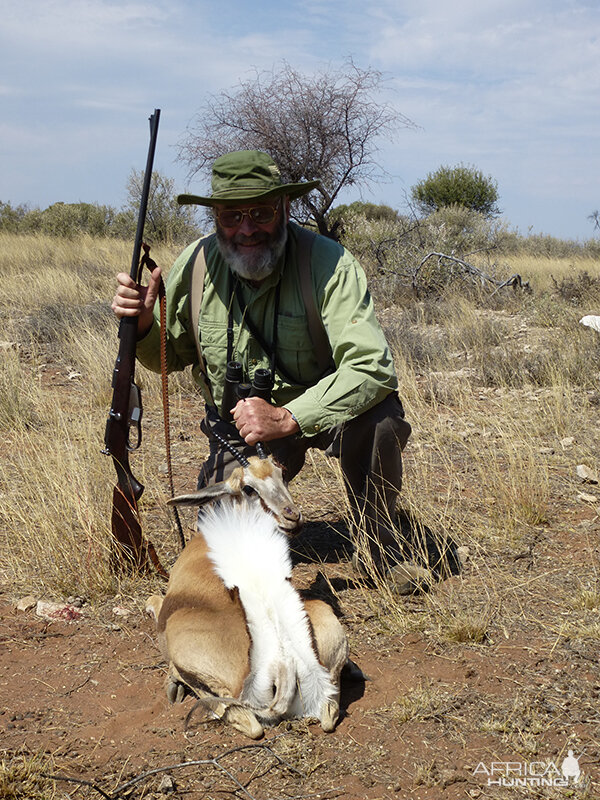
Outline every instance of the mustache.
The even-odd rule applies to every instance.
[[[263,232],[257,232],[249,236],[243,234],[237,233],[233,238],[233,242],[236,244],[252,245],[269,243],[270,236]]]

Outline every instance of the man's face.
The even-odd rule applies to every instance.
[[[215,206],[215,211],[218,246],[223,257],[230,268],[244,278],[251,280],[262,280],[271,274],[284,250],[287,239],[287,226],[289,203],[286,197],[260,203],[255,201],[234,207],[219,205]],[[274,215],[268,223],[262,219],[268,219]]]

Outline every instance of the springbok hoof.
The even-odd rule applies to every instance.
[[[186,695],[186,688],[184,684],[169,677],[167,684],[166,692],[168,700],[172,704],[184,702],[183,701]]]
[[[331,732],[335,729],[339,716],[339,703],[333,700],[330,700],[324,704],[321,710],[320,723],[324,732]]]
[[[264,729],[253,712],[249,709],[238,706],[229,706],[227,709],[223,718],[226,722],[246,736],[252,739],[258,739],[262,737],[264,733]]]

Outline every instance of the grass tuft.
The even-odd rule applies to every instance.
[[[21,754],[3,758],[0,762],[0,800],[52,800],[57,796],[56,783],[46,776],[53,772],[52,760],[44,755],[40,754],[28,755]]]

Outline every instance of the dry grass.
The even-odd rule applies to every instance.
[[[316,737],[305,721],[289,723],[293,736],[276,738],[282,755],[324,788],[345,779],[350,758],[354,775],[368,787],[378,781],[391,793],[420,787],[453,791],[448,767],[463,764],[456,752],[483,753],[479,759],[549,758],[569,741],[593,763],[598,750],[596,720],[600,592],[598,548],[600,489],[577,478],[578,464],[600,473],[599,382],[600,336],[578,325],[579,316],[600,310],[594,294],[577,295],[581,285],[594,288],[600,268],[590,262],[512,261],[505,269],[532,280],[533,293],[488,295],[453,291],[399,308],[378,303],[377,310],[393,350],[403,402],[414,431],[404,454],[405,478],[401,505],[411,521],[415,560],[427,563],[431,537],[443,552],[453,541],[469,551],[461,574],[434,585],[430,594],[399,598],[382,579],[359,588],[345,554],[317,564],[301,562],[295,572],[309,584],[319,570],[339,602],[357,662],[370,654],[381,673],[367,686],[368,698],[381,691],[375,711],[352,706],[357,736]],[[0,266],[4,289],[0,319],[0,424],[3,468],[0,472],[0,580],[12,597],[30,593],[59,599],[77,593],[101,605],[116,596],[139,611],[158,579],[118,579],[108,569],[111,500],[115,477],[111,460],[101,454],[117,340],[110,305],[116,271],[128,268],[129,250],[117,242],[1,237]],[[166,487],[158,378],[138,369],[144,400],[144,443],[132,457],[133,472],[146,486],[141,505],[144,525],[168,567],[177,555],[177,542],[165,509]],[[308,520],[343,531],[344,497],[338,465],[315,451],[292,488]],[[171,381],[174,461],[178,491],[191,488],[205,444],[198,430],[199,403],[186,377]],[[49,800],[56,788],[38,778],[47,769],[41,761],[16,755],[2,765],[0,798],[32,797]],[[405,740],[400,760],[390,769],[389,750]],[[153,253],[159,263],[170,264],[174,252]],[[402,675],[385,673],[388,655]],[[30,794],[15,794],[15,775]],[[363,743],[362,731],[378,730]],[[444,755],[443,741],[457,749]],[[582,492],[599,501],[579,499]]]
[[[394,718],[401,724],[411,721],[422,721],[435,718],[445,711],[449,703],[449,697],[440,689],[425,682],[398,698],[396,702],[392,704],[391,709]]]
[[[495,556],[507,546],[520,549],[534,530],[549,523],[555,460],[542,449],[558,451],[560,439],[580,430],[593,398],[590,387],[600,368],[600,338],[576,325],[579,309],[559,295],[542,293],[510,300],[509,308],[492,310],[457,294],[382,313],[382,321],[394,351],[402,396],[414,431],[405,455],[406,478],[403,502],[407,511],[442,542],[449,536],[471,549],[473,580],[486,587],[483,605],[463,618],[461,608],[451,627],[444,609],[429,607],[440,636],[456,641],[482,641],[486,636],[488,610],[498,603],[493,575]],[[128,268],[128,248],[120,243],[83,237],[75,243],[42,237],[2,237],[0,268],[4,284],[0,336],[4,340],[0,422],[5,438],[4,468],[0,481],[0,518],[5,541],[0,569],[16,593],[42,584],[47,592],[70,593],[84,589],[90,596],[115,590],[115,580],[105,567],[110,535],[108,519],[113,478],[111,462],[100,454],[104,424],[110,397],[110,377],[116,351],[116,326],[109,309],[116,271]],[[165,495],[160,436],[158,380],[140,368],[138,378],[144,393],[147,433],[145,446],[135,457],[135,470],[146,487],[144,502],[151,524],[169,527],[162,506]],[[189,378],[172,382],[176,429],[187,427],[183,403],[189,395]],[[551,293],[550,268],[555,278],[571,274],[575,266],[536,261],[536,280]],[[406,609],[382,586],[383,604],[401,630],[407,623]],[[318,499],[339,483],[339,474],[319,461]],[[587,436],[575,445],[578,457],[598,469],[595,438]],[[551,301],[564,310],[555,329],[538,326],[538,315]],[[523,366],[537,354],[544,363],[543,376]],[[170,264],[174,252],[160,249],[154,254],[159,263]],[[530,276],[528,264],[511,263],[510,268]]]
[[[3,758],[0,762],[0,800],[53,800],[58,794],[55,782],[46,776],[53,771],[51,759],[41,754],[26,755],[22,754],[7,758]]]
[[[44,591],[65,596],[74,593],[92,597],[115,591],[117,585],[106,564],[110,545],[110,507],[114,474],[111,461],[101,454],[105,421],[111,398],[110,382],[117,348],[117,326],[110,309],[116,271],[129,271],[127,246],[121,243],[82,237],[74,243],[47,237],[1,236],[0,265],[4,289],[0,304],[0,332],[2,367],[0,375],[0,428],[3,434],[3,469],[0,475],[0,517],[3,538],[0,574],[14,592]],[[164,501],[164,486],[155,463],[148,468],[148,451],[142,450],[136,458],[135,473],[147,487],[143,505],[156,505]],[[159,379],[140,367],[136,379],[151,410],[160,404]],[[174,254],[161,247],[154,255],[170,265]],[[187,381],[171,382],[175,395]]]
[[[502,260],[509,274],[519,273],[522,277],[531,281],[534,291],[550,290],[554,288],[556,282],[568,282],[577,284],[585,273],[597,282],[600,282],[600,265],[597,258],[582,256],[575,256],[568,258],[533,256],[521,254],[509,256]]]

